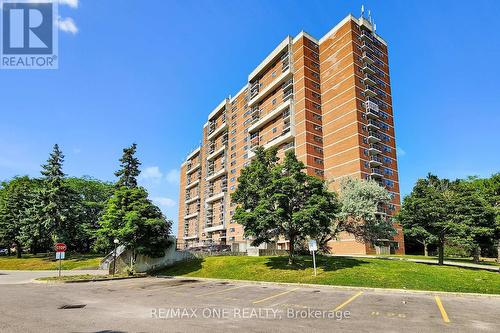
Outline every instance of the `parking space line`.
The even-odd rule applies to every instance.
[[[222,290],[206,293],[198,295],[196,296],[199,297],[210,295],[222,293],[228,291],[237,289],[242,288],[247,286],[237,286],[235,287],[229,288]]]
[[[254,301],[253,300],[253,304],[257,304],[274,298],[287,294],[299,289],[299,287],[286,291],[270,296],[266,298]]]
[[[336,307],[333,311],[337,311],[341,309],[348,304],[354,300],[362,294],[363,294],[363,291],[359,291],[359,292],[355,294],[355,295],[351,297],[341,304]]]
[[[444,322],[449,323],[450,321],[448,316],[440,299],[439,296],[435,296],[435,301],[440,311],[442,318]]]

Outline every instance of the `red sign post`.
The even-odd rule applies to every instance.
[[[61,261],[63,257],[64,259],[65,250],[66,252],[67,246],[63,243],[56,243],[54,246],[56,253],[56,259],[59,259],[59,277],[61,277]]]
[[[67,248],[67,246],[63,243],[56,243],[55,246],[55,251],[58,252],[65,252]]]

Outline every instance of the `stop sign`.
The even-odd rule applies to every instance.
[[[56,242],[55,247],[56,252],[65,252],[67,248],[67,246],[63,243],[57,243]]]

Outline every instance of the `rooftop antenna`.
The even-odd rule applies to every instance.
[[[361,17],[365,16],[364,15],[364,5],[361,5]]]
[[[368,18],[370,23],[372,23],[371,12],[371,10],[368,10]]]
[[[376,31],[376,24],[374,19],[373,21],[373,29],[375,33]]]

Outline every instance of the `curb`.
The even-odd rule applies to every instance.
[[[293,283],[285,282],[256,281],[248,280],[225,279],[179,276],[157,275],[152,277],[160,278],[183,279],[192,279],[208,281],[233,282],[239,282],[260,285],[275,285],[290,286],[294,287],[298,286],[306,288],[320,288],[318,287],[333,289],[364,291],[368,291],[378,293],[388,292],[406,294],[413,293],[425,295],[446,295],[450,296],[473,297],[500,298],[500,294],[463,293],[459,292],[436,291],[422,290],[386,288],[361,287],[353,286],[328,285],[320,284]]]
[[[145,275],[143,276],[119,277],[103,279],[102,278],[98,278],[89,280],[65,280],[61,281],[53,280],[44,280],[32,279],[31,281],[32,283],[51,284],[55,284],[76,283],[84,283],[97,282],[110,281],[121,280],[132,279],[145,278],[149,276]]]

